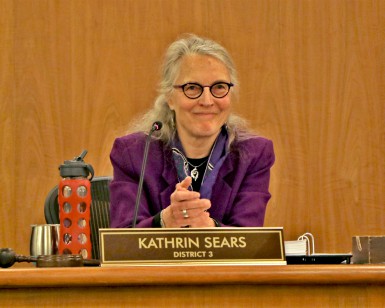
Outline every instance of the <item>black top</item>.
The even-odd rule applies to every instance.
[[[208,157],[204,157],[204,158],[195,159],[187,158],[187,159],[189,163],[189,167],[190,173],[195,167],[193,166],[196,166],[196,168],[198,172],[198,176],[196,180],[192,179],[192,187],[194,191],[200,191],[200,189],[208,161]]]

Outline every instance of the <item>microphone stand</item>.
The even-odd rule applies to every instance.
[[[162,127],[162,122],[157,121],[152,124],[152,127],[146,139],[145,147],[141,171],[138,188],[135,205],[133,222],[132,227],[135,228],[136,226],[137,219],[140,201],[142,192],[144,176],[146,166],[147,162],[148,153],[151,137],[153,133],[154,132],[160,130]]]

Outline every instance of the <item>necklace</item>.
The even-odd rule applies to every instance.
[[[192,164],[187,160],[187,162],[192,168],[193,166],[193,170],[191,170],[190,174],[194,181],[196,181],[198,179],[199,175],[199,171],[196,169],[200,167],[208,161],[208,158],[206,158],[202,163],[196,166]]]

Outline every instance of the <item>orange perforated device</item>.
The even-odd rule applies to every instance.
[[[81,254],[84,259],[90,259],[92,250],[90,234],[90,215],[91,197],[90,180],[82,178],[78,179],[66,178],[61,181],[59,185],[59,190],[58,199],[59,203],[60,231],[59,254]]]
[[[83,159],[87,152],[85,149],[80,156],[76,157],[72,160],[66,160],[59,168],[62,179],[59,184],[58,194],[60,229],[59,254],[81,254],[84,259],[92,259],[92,245],[90,236],[91,190],[91,185],[90,181],[94,175],[94,171],[91,165],[85,163]]]

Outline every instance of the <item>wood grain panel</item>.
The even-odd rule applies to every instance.
[[[384,303],[383,292],[383,287],[379,286],[281,286],[219,285],[214,286],[175,286],[159,287],[155,286],[139,287],[121,287],[115,288],[111,287],[95,288],[55,288],[33,289],[8,289],[0,291],[1,301],[4,306],[21,307],[31,306],[48,307],[56,306],[61,307],[69,306],[116,307],[154,307],[154,302],[159,307],[218,307],[218,301],[223,301],[220,307],[286,307],[290,306],[305,307],[383,307]]]
[[[115,137],[124,135],[130,121],[150,107],[156,93],[159,66],[166,46],[182,33],[191,32],[210,37],[224,44],[232,54],[239,70],[241,95],[239,102],[234,103],[234,110],[247,118],[255,130],[274,141],[277,160],[272,172],[271,191],[273,196],[268,206],[266,226],[284,226],[286,239],[293,239],[305,232],[312,232],[317,239],[316,248],[318,252],[346,252],[351,250],[351,236],[383,234],[385,195],[385,124],[385,2],[377,0],[311,0],[113,0],[85,1],[45,0],[0,0],[0,147],[0,196],[2,202],[0,212],[0,245],[13,247],[19,253],[28,254],[30,224],[44,222],[43,207],[45,195],[60,180],[58,167],[64,160],[72,158],[88,148],[86,161],[94,166],[97,175],[113,174],[108,155]]]
[[[15,158],[15,141],[16,137],[15,130],[15,107],[13,103],[13,99],[15,94],[14,79],[14,69],[13,65],[14,59],[13,51],[14,41],[14,30],[12,26],[14,24],[13,7],[13,3],[9,1],[0,0],[0,90],[0,203],[0,246],[10,246],[14,244],[14,211],[11,206],[16,200],[16,188],[18,184],[14,176],[14,172],[17,162]]]
[[[381,307],[385,304],[382,286],[277,286],[223,285],[210,286],[173,286],[159,287],[155,286],[139,287],[121,287],[115,288],[111,287],[95,288],[55,288],[33,289],[6,289],[0,291],[2,305],[9,307],[24,307],[29,306],[50,307],[54,306],[63,307],[69,306],[118,307],[154,307],[154,302],[159,307],[218,307],[218,301],[223,301],[220,307],[285,307],[292,306],[299,307]]]
[[[384,219],[384,199],[379,194],[369,192],[383,189],[384,171],[384,160],[380,160],[381,150],[377,145],[381,144],[378,132],[383,131],[384,110],[381,101],[381,81],[378,77],[381,70],[383,71],[384,55],[379,55],[377,48],[381,41],[377,31],[380,25],[378,2],[348,2],[353,5],[344,5],[340,2],[330,1],[317,2],[301,1],[287,1],[280,17],[283,26],[280,33],[282,44],[279,57],[276,61],[281,66],[277,75],[281,76],[279,88],[285,101],[285,106],[278,102],[277,125],[281,130],[274,139],[276,144],[284,149],[281,154],[283,169],[287,175],[277,176],[277,181],[282,181],[293,188],[297,195],[287,204],[294,207],[292,211],[275,211],[273,215],[283,215],[272,219],[290,228],[293,236],[305,228],[312,232],[320,242],[321,250],[349,250],[349,243],[340,243],[340,239],[346,239],[356,234],[376,233],[380,235],[383,231],[378,222]],[[278,207],[284,204],[288,195],[277,193]],[[304,221],[294,227],[292,221]],[[279,183],[279,191],[285,190]],[[335,243],[327,248],[328,243]]]

